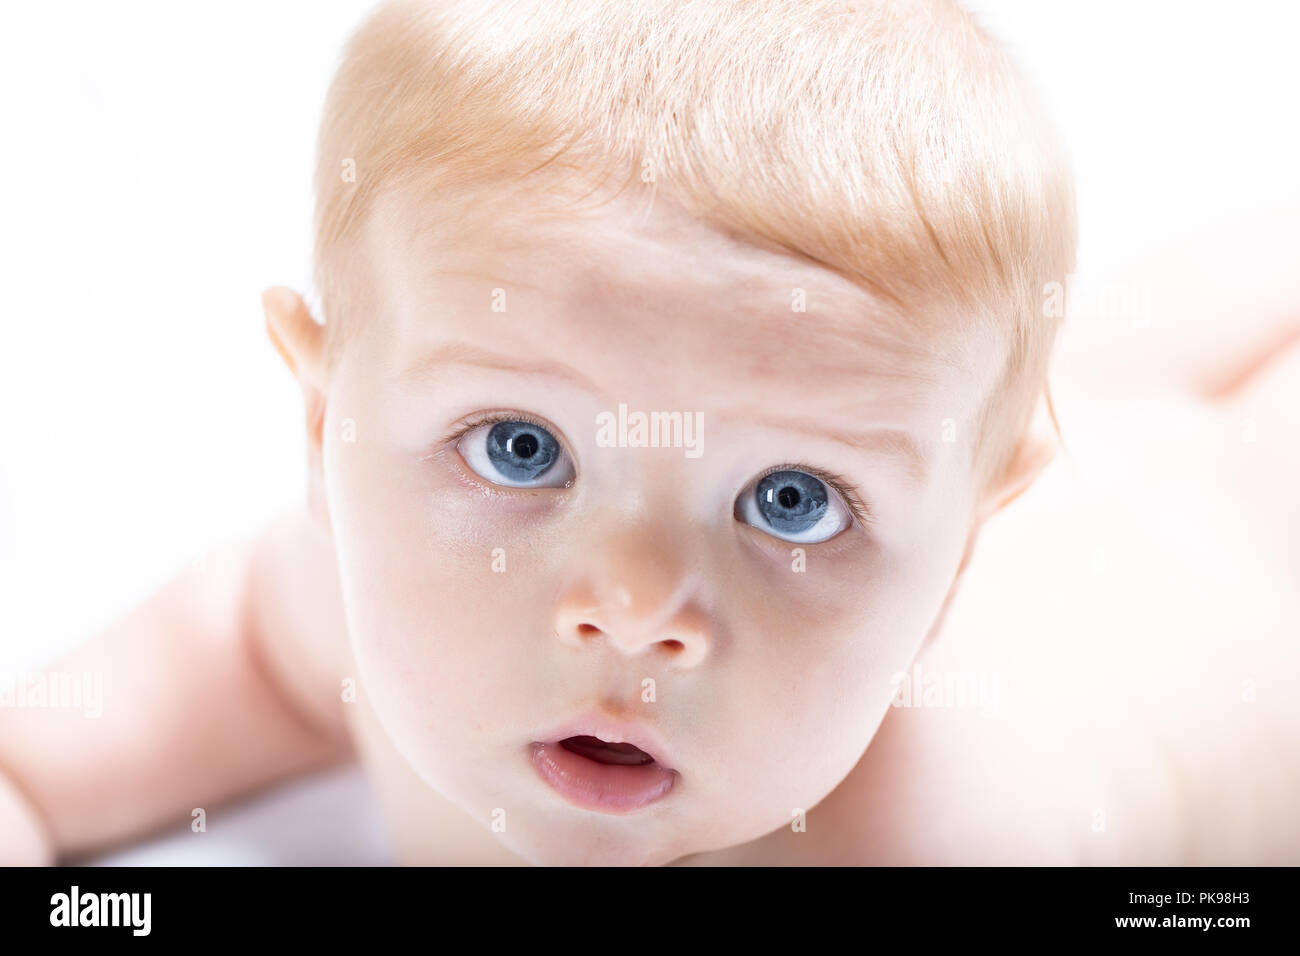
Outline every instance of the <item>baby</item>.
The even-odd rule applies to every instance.
[[[1037,798],[1029,767],[998,827],[964,827],[985,796],[967,792],[960,817],[918,804],[926,834],[891,826],[927,747],[965,746],[879,733],[905,674],[938,633],[984,522],[1027,487],[1055,452],[1040,419],[1059,312],[1043,308],[1045,288],[1073,272],[1075,228],[1071,179],[1052,135],[1008,60],[967,14],[945,0],[695,2],[414,0],[383,5],[351,40],[326,103],[316,170],[318,314],[287,288],[264,294],[268,333],[303,390],[309,451],[308,503],[249,544],[208,558],[61,666],[106,675],[102,719],[52,710],[0,710],[0,862],[53,862],[116,843],[276,780],[359,756],[377,783],[401,861],[470,864],[866,863],[941,859],[1065,863],[1088,859],[1058,800]]]

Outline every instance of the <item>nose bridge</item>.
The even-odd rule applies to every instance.
[[[599,611],[612,624],[635,630],[662,627],[687,599],[691,584],[689,566],[682,548],[689,546],[688,540],[666,533],[666,529],[649,522],[638,522],[611,535],[591,569],[591,576]]]

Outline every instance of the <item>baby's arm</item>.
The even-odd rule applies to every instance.
[[[205,808],[276,779],[322,766],[348,755],[349,747],[338,706],[337,679],[325,664],[328,653],[310,653],[303,638],[321,610],[297,627],[294,604],[313,598],[326,613],[334,611],[320,577],[329,571],[306,515],[292,515],[276,523],[254,542],[226,549],[182,573],[130,614],[50,669],[54,672],[103,674],[102,717],[87,716],[84,708],[0,708],[0,864],[45,862],[102,848],[170,821],[186,821],[195,808]]]

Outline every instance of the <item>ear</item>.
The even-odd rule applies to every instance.
[[[323,492],[322,437],[327,379],[324,342],[324,327],[314,319],[300,295],[284,286],[265,289],[262,299],[268,336],[302,389],[308,442],[308,505],[313,517],[323,522],[323,527],[328,529],[329,525]]]
[[[976,543],[986,521],[1029,488],[1058,452],[1059,442],[1056,437],[1055,419],[1049,399],[1044,395],[1033,415],[1028,428],[1017,444],[1008,462],[1000,474],[995,475],[977,502],[962,558],[950,589],[923,645],[927,646],[937,637],[975,550]]]
[[[994,475],[984,490],[976,507],[976,525],[980,524],[999,512],[1028,489],[1055,457],[1060,447],[1055,425],[1055,417],[1048,394],[1044,393],[1037,406],[1027,429],[1021,437],[1001,473]]]

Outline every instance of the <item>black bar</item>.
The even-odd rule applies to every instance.
[[[1295,939],[1298,919],[1296,868],[784,868],[621,870],[273,868],[66,868],[0,870],[0,921],[6,942],[56,943],[70,935],[91,945],[106,941],[224,944],[284,941],[297,945],[417,939],[437,948],[457,938],[492,944],[513,931],[595,944],[612,945],[626,933],[628,941],[687,938],[697,923],[737,936],[756,933],[773,944],[778,933],[809,946],[838,937],[865,950],[949,942],[973,944],[1127,939],[1180,946],[1200,939],[1229,946]],[[144,896],[134,898],[140,909],[126,909],[124,897],[115,897],[103,912],[119,911],[118,926],[51,926],[51,917],[68,922],[73,885],[84,914],[100,911],[100,894],[149,894],[148,935],[141,934]],[[1118,925],[1131,919],[1155,921],[1147,925]]]

